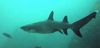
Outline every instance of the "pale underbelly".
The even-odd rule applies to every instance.
[[[30,33],[34,33],[45,34],[50,34],[54,32],[49,31],[30,31]]]

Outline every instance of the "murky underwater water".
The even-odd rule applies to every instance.
[[[87,16],[96,10],[100,11],[100,4],[97,2],[100,2],[99,0],[0,0],[0,7],[1,5],[0,10],[0,48],[100,48],[99,43],[100,45],[100,37],[99,39],[100,33],[100,26],[99,28],[100,22],[99,24],[100,18],[100,13],[99,11],[95,19],[93,19],[87,24],[80,29],[81,35],[82,33],[82,38],[79,37],[70,29],[67,30],[68,34],[69,35],[62,34],[57,31],[54,33],[50,34],[46,34],[30,33],[26,32],[19,28],[22,26],[33,23],[44,20],[48,20],[47,19],[51,11],[54,11],[54,17],[53,17],[55,21],[57,21],[62,22],[63,18],[67,15],[68,19],[68,22],[71,24]],[[9,34],[4,36],[2,33],[4,33],[4,32]],[[12,38],[6,38],[10,35],[11,35]]]

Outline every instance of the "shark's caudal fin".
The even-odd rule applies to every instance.
[[[67,16],[65,16],[62,22],[67,23],[68,23],[68,19]],[[63,28],[65,29],[61,29],[63,30],[64,34],[68,35],[67,30],[69,28]]]
[[[80,37],[82,37],[81,33],[80,32],[80,28],[87,24],[92,18],[95,18],[97,12],[94,12],[92,13],[84,18],[83,18],[80,20],[79,20],[71,25],[71,29],[75,32],[74,33]]]

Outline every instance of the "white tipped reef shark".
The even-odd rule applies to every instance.
[[[47,20],[42,21],[30,24],[20,27],[21,29],[27,32],[35,33],[46,34],[53,33],[57,31],[61,33],[62,35],[64,33],[66,36],[68,34],[67,31],[68,28],[72,29],[75,34],[80,37],[82,37],[81,33],[80,32],[80,28],[81,28],[85,25],[90,21],[91,21],[92,18],[96,18],[95,17],[97,13],[98,12],[94,12],[83,18],[77,21],[72,24],[69,24],[67,20],[67,16],[65,16],[62,22],[56,21],[54,21],[53,16],[54,12],[52,10]]]

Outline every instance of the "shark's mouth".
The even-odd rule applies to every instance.
[[[29,29],[24,26],[23,26],[19,28],[23,30],[24,31],[28,31],[26,32],[31,31]]]

